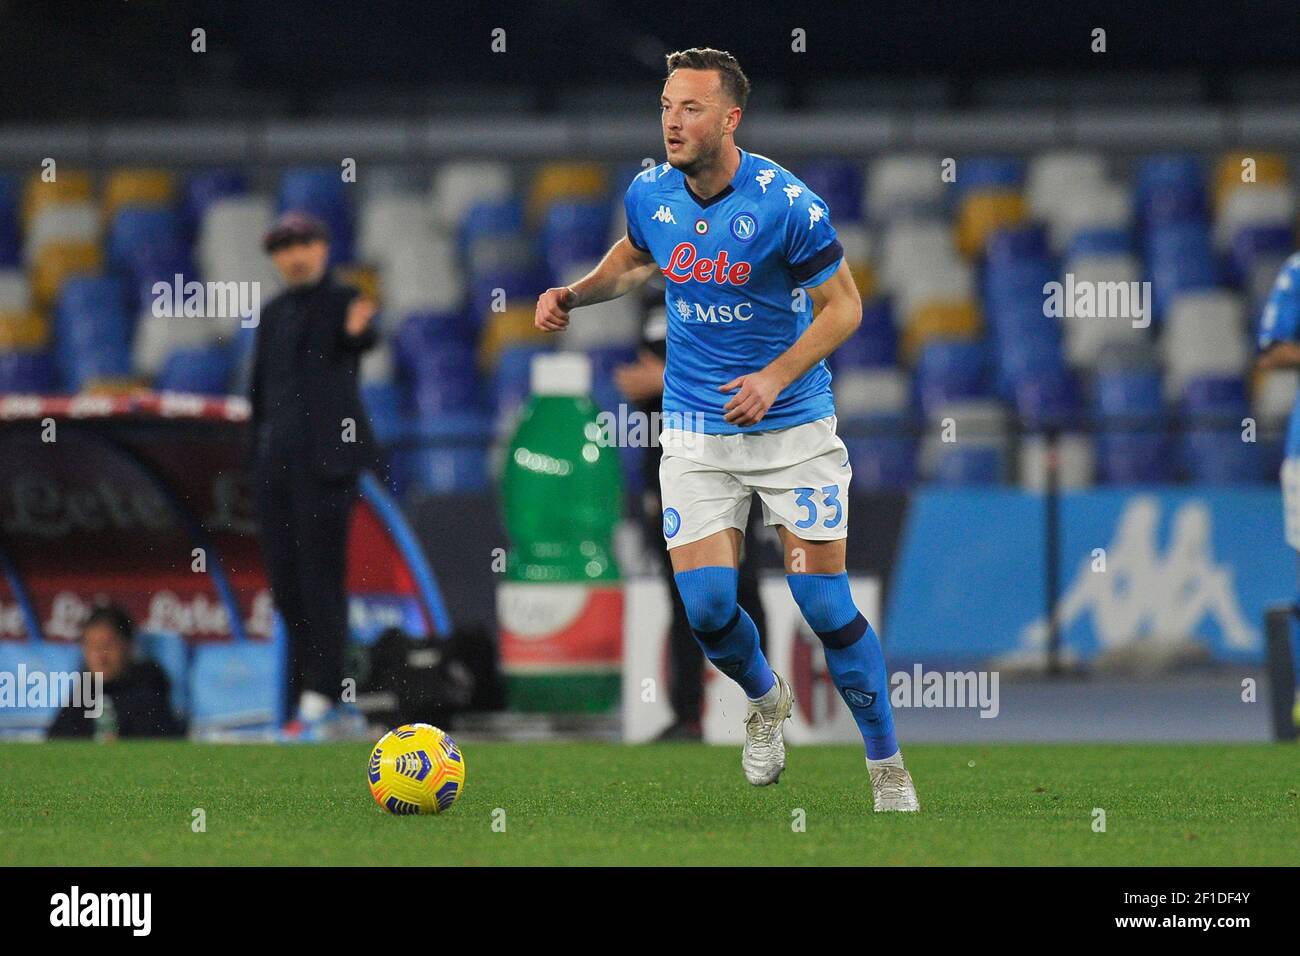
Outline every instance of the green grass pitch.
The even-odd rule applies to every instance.
[[[922,814],[873,815],[861,749],[850,746],[790,747],[784,780],[774,787],[751,788],[742,777],[737,746],[507,743],[470,742],[465,747],[468,779],[461,801],[442,816],[397,818],[384,814],[370,799],[365,779],[367,745],[245,746],[157,743],[0,745],[0,865],[741,864],[891,864],[1294,865],[1300,857],[1300,756],[1295,747],[1256,745],[917,745],[905,750],[923,804]],[[207,832],[192,832],[193,812],[203,809]],[[1105,811],[1105,832],[1094,832],[1094,807]],[[505,833],[492,829],[496,809],[504,810]]]

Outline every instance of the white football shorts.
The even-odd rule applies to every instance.
[[[836,433],[836,417],[830,417],[774,431],[733,434],[708,434],[667,427],[661,434],[660,482],[664,510],[663,531],[668,549],[699,540],[726,528],[746,529],[753,492],[761,498],[765,525],[782,525],[802,539],[815,541],[843,539],[847,534],[849,485],[852,473],[846,447]]]

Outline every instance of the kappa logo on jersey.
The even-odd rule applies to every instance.
[[[757,233],[757,223],[754,217],[748,213],[741,212],[735,215],[731,220],[730,227],[733,237],[742,242],[750,242]]]
[[[654,220],[659,222],[677,224],[671,208],[666,205],[660,205],[655,213],[650,217]]]
[[[772,168],[765,168],[759,172],[755,179],[759,184],[764,194],[776,175],[776,169]]]
[[[793,183],[783,187],[783,192],[788,198],[788,205],[793,206],[794,199],[803,193],[803,188]]]
[[[817,222],[821,221],[825,214],[825,212],[823,208],[814,203],[809,206],[809,228],[811,229]]]
[[[681,241],[673,250],[669,258],[669,265],[660,270],[666,279],[676,283],[684,283],[688,281],[711,282],[720,285],[743,285],[748,282],[751,274],[751,263],[744,261],[730,262],[726,249],[719,250],[717,259],[699,256],[694,243]]]

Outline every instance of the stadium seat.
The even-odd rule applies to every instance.
[[[1227,154],[1216,164],[1212,177],[1213,198],[1216,215],[1220,215],[1227,202],[1237,190],[1258,185],[1277,185],[1286,183],[1288,176],[1286,159],[1279,154],[1252,150],[1248,152],[1236,152]],[[1247,182],[1243,177],[1248,167],[1244,164],[1248,159],[1253,167],[1253,182]]]
[[[488,486],[488,450],[493,434],[492,419],[483,413],[442,414],[422,419],[415,430],[404,438],[413,444],[394,448],[392,455],[393,480],[400,496],[424,494],[444,494],[485,491]]]
[[[40,173],[35,173],[28,177],[24,191],[21,210],[21,223],[24,230],[29,230],[37,213],[47,205],[90,202],[93,192],[90,174],[84,171],[55,167],[56,178],[46,182]]]
[[[164,169],[127,168],[112,171],[106,179],[104,188],[103,213],[106,221],[111,221],[121,209],[128,206],[140,207],[171,206],[176,198],[176,182],[172,173]]]
[[[911,405],[911,388],[908,375],[899,368],[852,369],[838,372],[831,381],[838,414],[849,418],[867,416],[899,416],[907,413]]]
[[[860,490],[876,490],[909,489],[917,481],[917,440],[907,435],[868,434],[857,437],[846,437],[845,441],[853,474],[854,487]],[[878,422],[871,427],[882,429],[883,425]],[[847,423],[846,432],[853,423]]]
[[[120,208],[110,220],[107,241],[109,267],[125,273],[132,273],[151,262],[179,259],[183,254],[183,226],[179,215],[169,208],[129,206]]]
[[[52,352],[47,350],[30,352],[0,350],[0,393],[47,394],[55,392],[57,385],[57,374]]]
[[[539,346],[549,338],[548,333],[536,328],[534,321],[535,309],[532,303],[517,303],[499,311],[489,311],[484,315],[482,333],[478,341],[477,360],[479,369],[489,375],[494,369],[502,351],[507,348],[529,345]]]
[[[197,243],[194,248],[194,260],[204,281],[224,281],[233,280],[262,282],[262,301],[270,300],[270,291],[278,287],[278,279],[262,248],[262,240],[274,217],[272,201],[268,198],[257,194],[226,195],[213,199],[206,208],[199,226]]]
[[[963,341],[933,341],[925,345],[918,358],[913,381],[919,407],[927,417],[942,407],[957,402],[985,397],[989,394],[988,349],[983,342]]]
[[[0,311],[11,312],[20,312],[29,309],[32,303],[31,288],[26,275],[21,269],[13,268],[0,268]]]
[[[64,242],[98,243],[101,231],[101,214],[97,206],[90,201],[47,203],[34,213],[27,229],[24,247],[24,261],[30,265],[35,262],[42,250],[51,245]]]
[[[527,219],[532,226],[542,222],[550,205],[561,200],[604,200],[608,198],[610,188],[607,170],[603,166],[593,163],[581,163],[556,162],[543,165],[536,174],[528,190]]]
[[[1117,485],[1163,483],[1173,480],[1174,472],[1169,451],[1169,437],[1161,430],[1152,428],[1140,431],[1103,430],[1098,437],[1097,446],[1098,478],[1100,483]]]
[[[96,273],[102,268],[102,256],[98,244],[91,242],[63,242],[47,246],[40,251],[32,265],[31,274],[33,294],[38,308],[49,308],[58,297],[66,281],[73,277]]]
[[[951,301],[934,301],[918,306],[911,314],[904,329],[900,349],[902,360],[909,365],[914,364],[924,348],[932,342],[952,340],[970,340],[978,338],[982,328],[978,310],[972,301],[955,300]]]
[[[901,216],[933,215],[941,209],[944,195],[944,185],[940,178],[942,158],[937,155],[905,155],[894,154],[882,156],[869,165],[865,201],[865,213],[873,223],[883,223]]]
[[[513,179],[510,167],[505,163],[486,161],[447,162],[437,167],[433,174],[428,196],[431,220],[443,235],[453,235],[464,219],[469,209],[478,204],[500,202],[510,198],[513,188]]]
[[[1031,215],[1041,220],[1051,222],[1061,209],[1073,202],[1078,192],[1090,185],[1103,183],[1107,177],[1106,163],[1103,157],[1095,153],[1064,151],[1042,153],[1031,158],[1028,165],[1024,191]]]
[[[1121,186],[1105,182],[1086,182],[1078,185],[1069,202],[1062,204],[1048,221],[1053,249],[1060,251],[1067,250],[1079,234],[1101,230],[1128,232],[1133,226],[1133,202],[1131,194]]]
[[[49,343],[50,335],[49,324],[43,315],[34,311],[14,311],[0,310],[0,351],[37,351],[46,348]]]
[[[248,188],[246,178],[241,171],[232,169],[206,169],[193,172],[186,178],[181,208],[187,234],[192,237],[197,234],[198,228],[210,206],[221,198],[245,194]]]
[[[962,195],[956,227],[955,241],[959,251],[970,259],[981,254],[990,235],[1000,229],[1022,223],[1026,217],[1026,206],[1023,198],[1019,193],[1006,190],[988,190],[976,189]]]
[[[432,238],[432,225],[425,200],[417,194],[382,194],[367,199],[360,207],[357,249],[358,257],[363,261],[382,269],[389,263],[392,251],[399,242],[406,237],[416,236]]]
[[[568,274],[575,263],[599,260],[607,249],[606,238],[609,219],[609,204],[603,200],[566,200],[553,202],[543,216],[539,238],[540,246],[552,285],[558,282],[560,276]]]
[[[1172,304],[1160,342],[1163,358],[1165,362],[1167,395],[1174,397],[1181,393],[1185,384],[1194,377],[1208,375],[1243,376],[1250,360],[1241,300],[1236,294],[1221,290],[1204,290],[1181,294]]]
[[[531,394],[531,367],[533,358],[548,348],[535,345],[521,344],[503,348],[498,357],[492,379],[492,386],[498,417],[505,416],[515,411],[528,400]]]
[[[1067,433],[1059,436],[1056,445],[1057,488],[1064,490],[1082,489],[1092,486],[1096,467],[1094,443],[1090,435],[1079,433]],[[1048,488],[1047,472],[1050,445],[1045,436],[1035,434],[1023,436],[1019,448],[1019,485],[1023,490],[1040,493]]]
[[[862,321],[857,330],[831,354],[830,361],[838,375],[842,370],[878,366],[892,366],[896,360],[897,346],[897,334],[888,300],[877,299],[863,301]]]
[[[863,178],[860,166],[850,161],[842,160],[823,160],[800,163],[795,172],[809,189],[821,198],[832,211],[837,231],[844,225],[861,222],[862,218]]]
[[[899,220],[891,222],[884,231],[881,253],[880,279],[883,290],[893,292],[908,285],[914,277],[924,277],[937,270],[947,271],[960,262],[950,226],[946,221],[934,219],[918,220]]]
[[[390,259],[380,272],[380,282],[384,293],[386,309],[398,316],[423,311],[445,312],[461,308],[465,301],[464,277],[458,264],[454,242],[442,237],[406,237],[390,250]]]
[[[1240,231],[1247,228],[1269,227],[1290,230],[1295,221],[1296,205],[1295,194],[1287,184],[1277,183],[1244,185],[1230,193],[1224,201],[1214,225],[1215,248],[1221,251],[1229,248]]]
[[[1149,157],[1140,162],[1135,175],[1134,206],[1139,232],[1144,235],[1161,226],[1177,224],[1205,224],[1208,220],[1208,207],[1205,189],[1205,173],[1201,161],[1195,156],[1172,154]]]
[[[231,372],[230,357],[227,350],[219,346],[210,346],[201,348],[182,348],[173,350],[165,359],[154,383],[154,388],[160,391],[171,391],[213,395],[226,393]]]

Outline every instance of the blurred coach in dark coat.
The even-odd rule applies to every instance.
[[[265,236],[264,245],[287,288],[264,307],[259,320],[250,392],[252,423],[250,469],[261,532],[262,549],[274,600],[289,633],[289,700],[297,699],[298,713],[285,729],[288,736],[335,737],[344,717],[339,705],[348,622],[345,584],[347,533],[360,470],[376,466],[374,440],[359,394],[359,358],[376,343],[375,305],[353,288],[336,283],[328,271],[329,235],[323,221],[292,211],[281,216]]]

